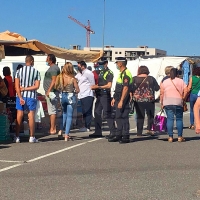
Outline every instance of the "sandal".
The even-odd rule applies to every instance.
[[[169,143],[173,142],[173,138],[171,137],[169,137],[168,140],[168,142],[171,142]]]
[[[146,134],[153,136],[155,135],[154,131],[147,130]]]
[[[64,136],[62,135],[63,133],[61,129],[58,133],[58,138],[62,138]]]
[[[195,126],[193,125],[191,125],[187,128],[194,130],[195,128]]]
[[[65,141],[68,141],[73,140],[69,135],[65,135]]]
[[[178,137],[178,142],[185,142],[185,139],[182,137]]]

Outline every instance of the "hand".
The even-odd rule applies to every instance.
[[[49,93],[51,92],[47,91],[45,95],[47,95],[45,96],[49,98]]]
[[[92,88],[90,89],[94,90],[99,88],[99,86],[98,85],[94,85],[90,87]]]
[[[20,91],[24,91],[25,89],[25,87],[21,87],[20,85]]]
[[[25,104],[25,100],[21,98],[20,99],[20,105],[24,105]]]
[[[165,108],[164,107],[162,103],[161,105],[161,109]]]
[[[113,108],[115,101],[114,97],[111,102],[111,105]]]
[[[120,102],[118,104],[118,108],[121,109],[123,104],[123,103],[120,99]]]

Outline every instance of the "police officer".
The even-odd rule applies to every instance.
[[[126,58],[122,57],[117,57],[116,60],[116,66],[118,70],[120,70],[119,76],[116,82],[115,93],[113,99],[111,103],[111,106],[115,106],[116,110],[116,117],[117,129],[115,134],[116,135],[111,138],[108,139],[109,142],[115,142],[119,141],[119,143],[126,143],[130,142],[129,137],[129,127],[130,129],[129,120],[129,114],[130,108],[129,104],[130,100],[130,93],[132,86],[132,76],[129,70],[126,68],[127,62]]]
[[[113,78],[113,73],[108,67],[108,61],[106,60],[102,61],[104,62],[99,62],[99,66],[98,67],[100,71],[98,79],[98,85],[96,85],[92,86],[92,89],[95,89],[96,97],[95,109],[94,113],[95,119],[95,131],[94,133],[89,135],[89,137],[102,137],[102,120],[101,115],[102,117],[102,111],[103,111],[105,119],[106,119],[109,127],[110,132],[110,136],[113,135],[114,135],[115,128],[114,123],[114,119],[111,115],[111,90]]]

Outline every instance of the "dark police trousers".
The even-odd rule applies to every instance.
[[[100,135],[102,135],[102,110],[104,116],[107,121],[109,128],[110,133],[113,134],[114,134],[115,129],[114,122],[114,117],[112,116],[111,99],[111,95],[109,94],[100,94],[96,96],[95,111],[94,113],[95,117],[95,134]]]
[[[129,120],[129,116],[130,108],[129,101],[127,100],[124,105],[123,105],[121,109],[118,108],[118,104],[120,100],[115,100],[116,115],[115,115],[117,126],[117,130],[115,135],[120,137],[123,136],[123,138],[127,138],[128,140],[129,136],[129,131],[130,127]]]

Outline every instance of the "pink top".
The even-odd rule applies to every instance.
[[[183,105],[182,99],[180,95],[181,94],[183,97],[184,91],[184,90],[187,86],[182,79],[178,78],[172,79],[173,83],[172,83],[170,78],[166,80],[161,84],[161,89],[163,92],[163,106],[172,105],[184,106]],[[176,89],[177,88],[180,91],[178,92]],[[174,82],[174,86],[173,84]],[[176,87],[175,89],[175,85]],[[180,94],[178,93],[180,92]]]

